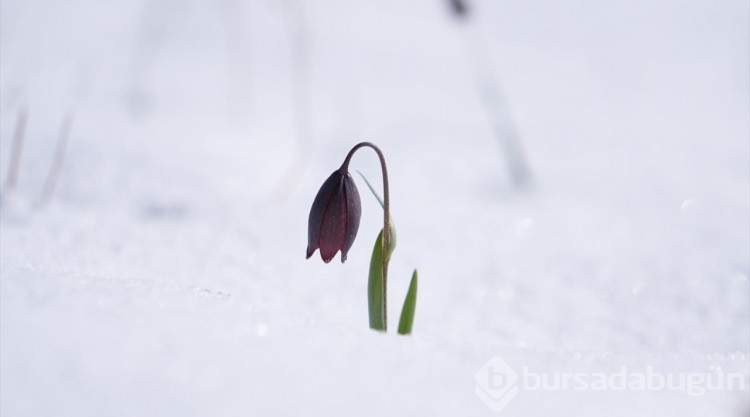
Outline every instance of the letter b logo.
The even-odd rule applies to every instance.
[[[488,361],[475,375],[475,380],[477,384],[475,391],[476,395],[492,410],[497,412],[504,408],[518,393],[518,389],[515,385],[518,379],[518,375],[513,370],[502,358],[495,356]]]

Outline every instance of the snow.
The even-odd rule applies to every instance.
[[[629,372],[708,373],[711,367],[744,375],[745,390],[708,391],[699,397],[672,390],[520,390],[499,415],[664,416],[747,415],[750,405],[750,48],[750,6],[747,1],[522,2],[477,1],[472,25],[456,25],[439,1],[117,2],[3,0],[0,4],[0,174],[5,181],[17,114],[24,108],[29,114],[18,185],[0,193],[0,412],[3,416],[278,415],[496,415],[475,394],[475,373],[496,355],[519,373],[617,373],[624,365]],[[393,214],[400,237],[389,272],[390,327],[394,328],[413,267],[419,269],[421,282],[413,336],[381,335],[367,329],[366,274],[382,211],[356,175],[364,202],[361,230],[345,264],[304,258],[308,210],[319,187],[354,144],[364,139],[380,145],[389,163]],[[488,53],[535,178],[529,190],[515,190],[475,84],[472,55]],[[309,41],[312,88],[314,141],[302,144],[296,136],[292,61],[293,38]],[[53,200],[38,204],[65,112],[75,115],[67,155]],[[376,155],[364,148],[351,165],[380,185]]]

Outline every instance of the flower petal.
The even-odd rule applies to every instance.
[[[343,246],[345,239],[347,219],[347,209],[344,183],[345,175],[339,175],[336,189],[331,195],[320,225],[319,245],[321,256],[324,262],[328,263]]]
[[[343,246],[341,250],[341,259],[342,263],[346,260],[348,251],[352,246],[357,234],[359,226],[361,214],[361,202],[357,187],[353,179],[349,173],[347,173],[344,179],[344,188],[346,204],[347,216],[345,235]]]
[[[340,187],[341,179],[341,173],[337,170],[328,177],[319,190],[316,196],[310,211],[308,223],[308,244],[306,254],[308,260],[319,246],[321,227],[325,213],[331,199]]]

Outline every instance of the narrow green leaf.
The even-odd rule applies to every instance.
[[[386,331],[385,314],[385,307],[383,293],[382,244],[382,240],[383,230],[381,229],[374,246],[371,258],[368,282],[368,301],[369,323],[371,329],[383,331]]]
[[[370,264],[368,282],[368,307],[370,328],[377,330],[386,330],[385,313],[385,300],[383,292],[382,249],[382,240],[383,230],[381,230],[374,245]],[[390,242],[388,252],[392,254],[396,244],[396,233],[395,228],[391,225]]]
[[[371,192],[375,197],[378,201],[383,209],[385,208],[384,202],[383,200],[365,176],[359,171],[356,172],[362,177],[362,178],[366,183]]]
[[[416,268],[413,273],[406,297],[402,309],[398,327],[398,334],[405,335],[411,334],[413,325],[417,298],[418,276]]]
[[[377,330],[384,331],[387,329],[385,299],[383,277],[383,256],[382,251],[383,229],[381,229],[374,246],[371,258],[368,281],[368,308],[370,328]],[[390,229],[386,261],[388,262],[396,246],[397,238],[394,222],[391,217],[390,222]],[[357,171],[364,181],[373,195],[385,210],[385,205],[383,200],[372,185],[362,173]]]
[[[397,239],[396,234],[395,222],[391,216],[390,218],[390,223],[389,248],[389,259],[392,254],[395,248]],[[384,210],[385,208],[384,201],[366,177],[359,171],[356,172],[362,177],[371,192]]]

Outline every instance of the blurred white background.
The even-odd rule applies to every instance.
[[[442,1],[136,1],[124,2],[1,0],[0,7],[0,412],[3,416],[266,415],[493,415],[474,393],[474,375],[492,356],[500,356],[518,372],[526,365],[536,372],[617,372],[622,365],[635,372],[710,372],[709,366],[750,375],[750,8],[748,1],[472,1],[468,19],[458,20]],[[391,175],[392,211],[400,237],[390,268],[390,305],[392,329],[413,267],[419,268],[421,282],[413,337],[382,335],[367,330],[366,272],[382,212],[360,181],[364,218],[346,264],[304,258],[308,210],[319,187],[355,143],[372,140],[384,150]],[[712,391],[695,398],[682,391],[522,391],[501,413],[509,415],[747,415],[750,405],[746,391]],[[43,197],[66,115],[73,120],[52,194]],[[380,185],[378,159],[366,150],[356,155],[352,167]],[[523,157],[532,178],[526,186],[515,186],[508,166]],[[27,115],[22,151],[13,150],[14,136],[22,113]],[[20,155],[16,183],[8,186],[14,152]],[[507,138],[519,141],[521,154],[508,156]]]

